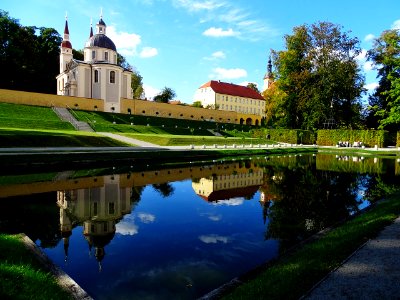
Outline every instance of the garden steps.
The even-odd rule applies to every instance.
[[[94,131],[90,126],[88,123],[82,121],[78,121],[71,113],[67,108],[55,107],[53,107],[53,111],[58,115],[61,120],[71,123],[75,129],[79,131],[92,132]]]

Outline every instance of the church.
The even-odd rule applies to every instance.
[[[117,51],[114,43],[106,34],[106,25],[101,15],[100,19],[96,25],[96,31],[95,35],[91,25],[89,37],[84,46],[84,61],[74,59],[72,50],[72,46],[69,36],[68,21],[66,18],[64,33],[60,51],[60,73],[57,77],[57,95],[62,95],[80,97],[94,99],[102,99],[104,102],[104,111],[109,112],[121,113],[121,98],[128,99],[132,99],[131,84],[131,78],[132,72],[122,67],[117,64]]]

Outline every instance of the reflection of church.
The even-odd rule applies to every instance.
[[[100,179],[104,181],[102,186],[83,189],[60,191],[57,192],[57,203],[60,208],[60,226],[64,242],[65,255],[67,260],[68,253],[69,237],[71,236],[73,227],[79,224],[83,224],[83,233],[88,243],[90,253],[93,246],[95,250],[95,256],[101,269],[101,262],[105,255],[104,248],[113,238],[116,230],[115,224],[126,214],[131,212],[130,188],[121,188],[119,183],[120,181],[119,175],[114,175],[110,176],[105,176]]]
[[[241,166],[241,163],[236,163],[231,172],[223,174],[214,174],[206,178],[202,178],[197,181],[193,181],[192,186],[195,192],[206,201],[211,201],[226,200],[238,197],[243,197],[245,198],[250,197],[255,194],[263,183],[263,170],[254,164],[249,162],[245,166]]]

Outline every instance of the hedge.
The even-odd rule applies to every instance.
[[[312,131],[292,129],[260,129],[258,130],[253,130],[253,137],[260,138],[260,137],[279,142],[294,144],[315,144],[315,136]]]
[[[348,141],[351,145],[357,141],[362,142],[363,145],[367,147],[373,147],[376,145],[379,147],[385,147],[391,144],[391,137],[388,131],[380,130],[353,130],[340,129],[336,130],[318,130],[317,135],[317,144],[324,146],[333,146],[337,145],[339,141],[343,142]]]

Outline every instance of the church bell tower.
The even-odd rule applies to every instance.
[[[69,33],[67,15],[66,17],[63,40],[62,40],[60,52],[60,73],[63,73],[66,69],[67,63],[71,61],[73,57],[72,49],[72,45],[69,39]]]

